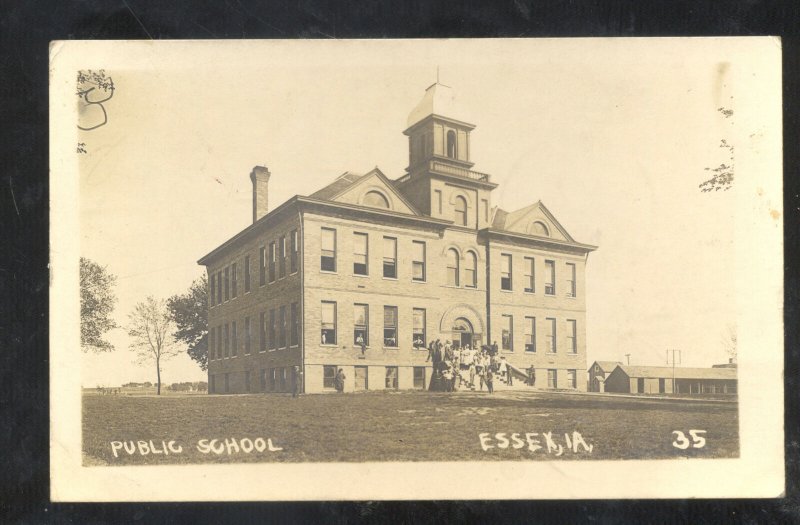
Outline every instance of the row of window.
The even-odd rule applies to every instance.
[[[336,345],[338,340],[337,319],[337,303],[333,301],[322,301],[321,306],[321,327],[320,342],[324,345]],[[366,347],[370,345],[369,318],[369,305],[356,303],[353,307],[353,345]],[[383,322],[382,345],[389,348],[399,348],[398,329],[398,306],[383,306]],[[411,339],[414,347],[426,347],[426,310],[421,308],[412,308],[412,330]]]
[[[259,352],[297,346],[299,345],[300,321],[298,303],[291,303],[288,308],[285,304],[276,309],[261,312],[259,319]],[[237,357],[239,346],[236,321],[209,328],[209,360]],[[251,352],[253,339],[251,318],[245,316],[243,326],[244,354],[248,356]]]
[[[512,254],[501,254],[501,271],[500,290],[512,291],[514,284]],[[535,284],[535,259],[532,257],[523,257],[523,277],[522,281],[524,293],[535,293],[536,289]],[[551,260],[544,260],[545,284],[544,291],[545,295],[556,295],[556,268],[555,261]],[[576,284],[576,265],[573,263],[566,263],[566,270],[567,274],[566,283],[567,289],[565,294],[569,297],[576,297],[577,293]]]
[[[558,388],[558,369],[547,369],[547,388]],[[577,388],[577,369],[566,369],[567,375],[567,387],[572,388]]]
[[[514,324],[512,315],[501,315],[501,349],[508,351],[514,351],[514,337],[513,328]],[[524,326],[525,352],[537,352],[536,338],[537,328],[537,321],[536,317],[524,316]],[[545,351],[548,353],[558,353],[558,347],[557,320],[554,318],[545,318]],[[566,349],[568,353],[577,353],[577,321],[572,319],[567,319]]]
[[[354,366],[354,380],[355,390],[369,390],[369,368],[366,366]],[[399,370],[397,366],[386,366],[384,374],[384,389],[392,389],[396,390],[400,388],[399,375]],[[338,367],[334,365],[325,365],[323,368],[323,389],[331,389],[335,388],[335,379]],[[413,389],[424,389],[426,386],[426,367],[413,367]]]
[[[265,392],[269,391],[274,392],[288,391],[292,383],[295,379],[291,374],[291,368],[285,367],[260,369],[259,378],[260,382],[259,386],[261,391]],[[230,393],[230,373],[212,374],[209,377],[209,393]],[[251,379],[251,371],[244,371],[245,387],[245,392],[249,392],[253,391]],[[217,381],[221,378],[222,384],[218,386]]]
[[[289,275],[298,272],[299,256],[299,239],[297,230],[292,230],[288,236],[280,236],[278,240],[270,242],[267,246],[259,247],[259,285],[264,286],[267,281],[271,283],[287,275],[287,267]],[[209,290],[210,294],[210,306],[214,307],[238,296],[238,278],[237,263],[234,262],[210,276]],[[244,258],[244,293],[251,292],[251,258],[247,254]]]

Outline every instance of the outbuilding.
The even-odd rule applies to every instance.
[[[737,370],[733,368],[692,368],[660,366],[632,366],[619,364],[605,379],[605,392],[659,394],[669,393],[690,394],[737,394]]]

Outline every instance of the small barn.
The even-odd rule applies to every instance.
[[[619,364],[605,379],[605,392],[659,394],[669,393],[688,394],[737,394],[737,370],[733,368],[692,368],[660,366],[632,366]]]
[[[622,363],[618,361],[595,361],[588,370],[588,390],[591,392],[604,392],[604,382],[607,377],[616,367]]]

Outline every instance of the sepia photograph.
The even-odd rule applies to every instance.
[[[119,42],[54,42],[51,46],[51,488],[54,501],[490,498],[778,497],[783,489],[783,316],[780,39],[734,38]]]

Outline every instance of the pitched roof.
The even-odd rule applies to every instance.
[[[500,229],[505,229],[505,225],[507,216],[508,216],[508,212],[499,207],[495,207],[494,211],[494,215],[492,225],[493,228]]]
[[[453,119],[466,123],[471,122],[471,118],[465,108],[458,105],[453,89],[449,86],[444,85],[437,82],[427,88],[422,99],[408,116],[407,127],[410,128],[430,115],[436,115]]]
[[[594,362],[592,366],[595,364],[599,365],[601,369],[606,372],[610,372],[618,365],[623,364],[619,361],[601,361],[599,360]]]
[[[308,196],[310,197],[322,200],[329,200],[342,192],[362,178],[363,175],[346,171],[331,183],[310,195]]]
[[[674,378],[679,379],[737,379],[736,369],[726,368],[694,368],[674,367]],[[643,378],[673,378],[673,368],[666,366],[641,366],[617,365],[624,373],[630,377]]]

